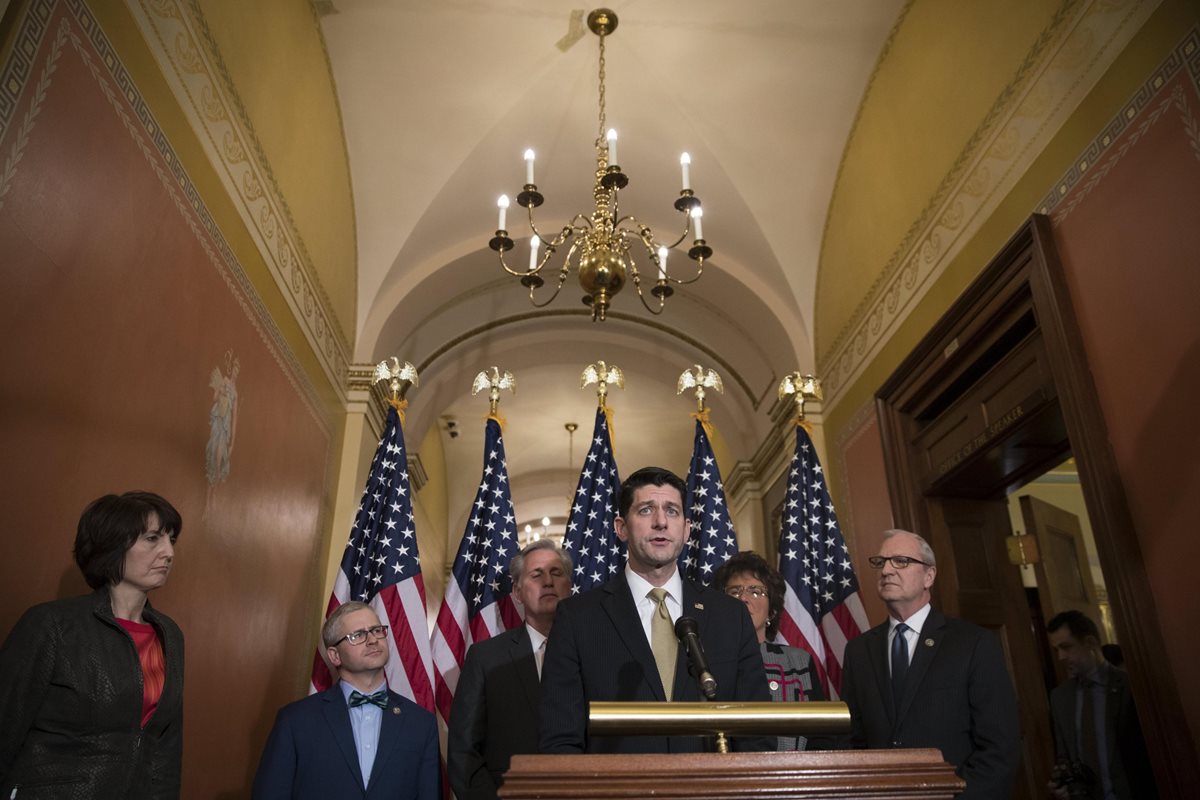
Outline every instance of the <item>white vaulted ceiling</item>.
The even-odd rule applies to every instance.
[[[704,235],[715,251],[701,281],[676,293],[661,317],[648,314],[629,285],[614,301],[608,322],[592,323],[573,275],[555,302],[538,313],[489,248],[499,194],[517,195],[524,180],[522,153],[529,146],[537,151],[537,182],[547,201],[538,211],[539,227],[556,231],[576,212],[589,213],[597,124],[597,37],[584,29],[571,44],[571,5],[541,0],[335,0],[318,6],[341,109],[353,185],[359,263],[355,361],[367,363],[393,354],[424,368],[408,423],[415,446],[440,416],[457,416],[461,435],[445,443],[449,476],[464,475],[459,492],[470,492],[477,476],[486,400],[469,396],[472,376],[493,363],[516,374],[519,394],[503,401],[508,452],[519,517],[530,518],[541,494],[566,494],[567,438],[562,423],[576,421],[575,468],[590,436],[595,392],[578,388],[581,368],[601,358],[626,370],[628,389],[612,395],[622,473],[652,461],[683,471],[690,455],[692,400],[674,397],[677,375],[694,362],[717,368],[725,378],[726,394],[713,400],[713,418],[733,459],[748,458],[769,430],[767,415],[779,377],[795,369],[811,371],[816,268],[829,203],[842,154],[879,54],[904,4],[899,0],[728,2],[724,0],[627,0],[611,3],[621,22],[607,41],[607,123],[620,131],[621,164],[632,182],[621,194],[621,208],[675,239],[682,223],[672,204],[679,190],[679,153],[692,154],[692,185],[705,204]],[[507,228],[524,247],[529,234],[520,208],[513,207]],[[688,260],[676,250],[671,271]]]

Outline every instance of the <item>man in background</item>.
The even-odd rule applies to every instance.
[[[1059,661],[1065,665],[1069,678],[1052,692],[1050,700],[1058,763],[1053,788],[1056,798],[1068,798],[1072,789],[1086,788],[1087,796],[1101,800],[1128,800],[1132,798],[1154,798],[1158,795],[1126,672],[1107,663],[1102,656],[1099,631],[1094,621],[1080,611],[1070,610],[1056,615],[1047,625],[1049,643]]]
[[[468,650],[456,690],[450,716],[448,738],[448,775],[457,800],[494,800],[513,755],[538,753],[538,726],[541,672],[547,639],[550,634],[559,601],[571,595],[571,557],[549,539],[535,541],[514,556],[509,566],[514,596],[524,609],[524,624],[472,645]]]

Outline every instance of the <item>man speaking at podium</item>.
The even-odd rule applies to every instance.
[[[745,605],[721,592],[683,580],[676,563],[688,535],[689,525],[684,508],[685,483],[668,470],[650,466],[631,474],[621,486],[615,533],[629,547],[626,568],[607,584],[559,603],[544,659],[540,716],[540,745],[542,753],[641,753],[702,752],[706,739],[694,736],[588,736],[588,708],[590,701],[701,701],[698,680],[689,673],[687,654],[674,635],[674,621],[684,616],[695,619],[710,671],[717,682],[716,702],[771,700],[753,625]],[[773,750],[773,739],[732,739],[737,750]]]

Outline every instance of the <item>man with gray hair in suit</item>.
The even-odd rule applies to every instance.
[[[558,602],[571,594],[571,557],[551,540],[543,539],[531,543],[513,557],[509,567],[514,596],[524,609],[525,624],[472,645],[468,650],[456,690],[449,721],[447,767],[451,785],[458,800],[494,800],[513,755],[538,752],[538,726],[542,659]]]
[[[1020,752],[1016,698],[998,637],[971,623],[946,616],[930,606],[931,589],[937,574],[935,555],[926,540],[911,531],[885,531],[880,552],[867,561],[879,573],[877,592],[888,608],[890,619],[846,644],[841,693],[849,707],[852,723],[851,744],[858,748],[937,748],[966,783],[961,800],[1008,799]]]

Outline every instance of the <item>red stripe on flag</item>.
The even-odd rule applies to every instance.
[[[812,658],[813,665],[826,697],[829,697],[829,678],[826,670],[824,649],[818,650],[805,638],[799,627],[786,611],[781,612],[779,633],[787,643],[808,652]]]
[[[396,650],[400,656],[402,665],[414,694],[413,701],[430,711],[435,712],[433,689],[414,634],[409,625],[408,617],[395,586],[388,586],[377,597],[384,607],[388,616],[390,628],[389,632],[395,643]],[[416,586],[420,595],[424,597],[423,581],[419,574],[411,579]],[[421,631],[422,638],[426,632]]]

